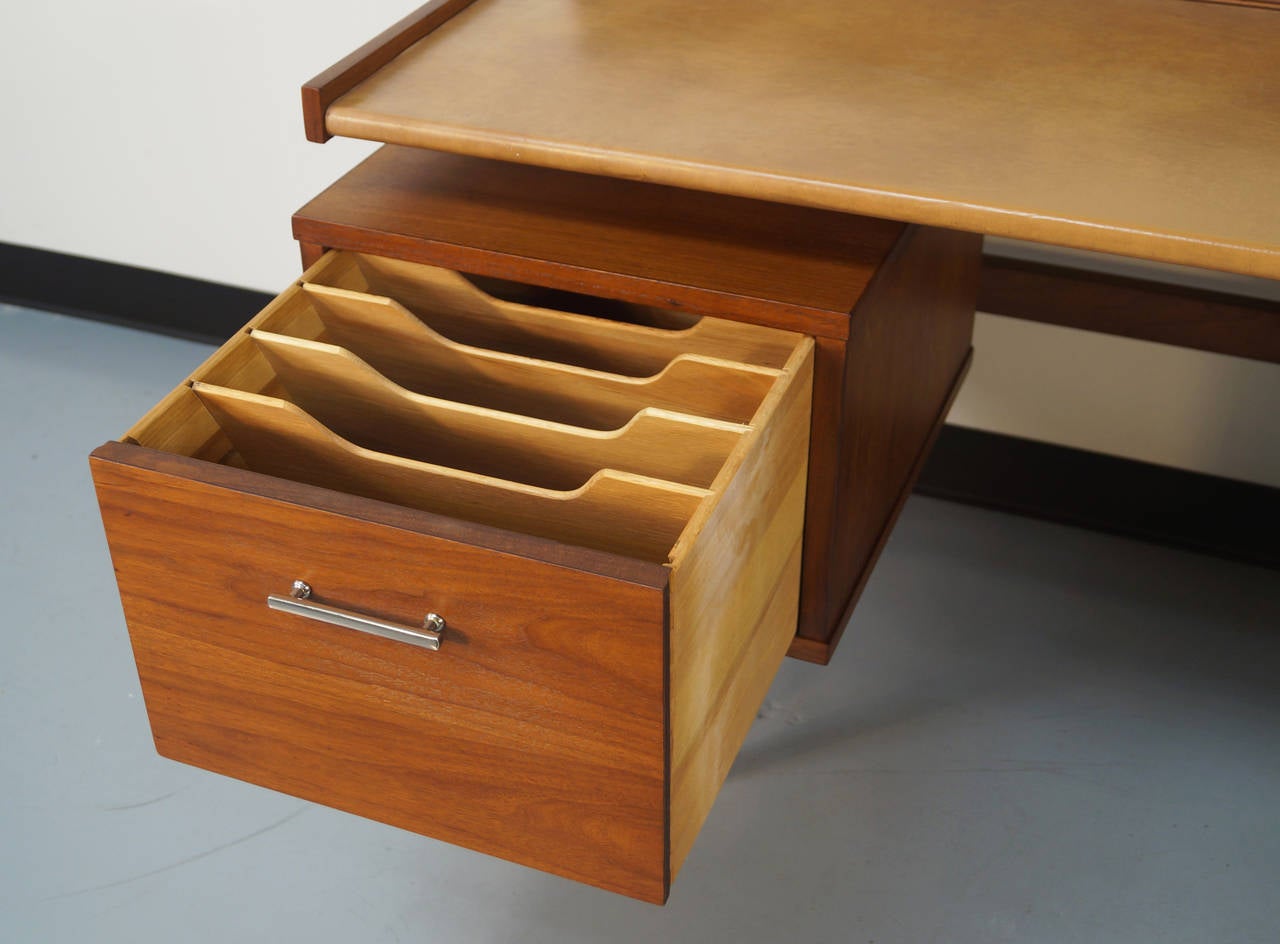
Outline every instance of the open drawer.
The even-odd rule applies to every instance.
[[[707,318],[680,330],[626,324],[496,300],[453,272],[376,257],[329,252],[117,442],[96,449],[91,464],[157,750],[165,756],[652,902],[664,902],[795,631],[797,610],[814,342],[798,334]]]

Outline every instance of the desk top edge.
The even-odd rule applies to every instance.
[[[530,64],[565,50],[524,50],[526,44],[563,42],[590,61],[598,43],[619,43],[618,27],[607,20],[583,24],[573,19],[589,15],[567,0],[538,0],[542,21],[518,13],[516,25],[542,24],[543,35],[500,36],[491,29],[516,9],[508,0],[478,0],[413,44],[409,51],[335,99],[322,116],[326,133],[533,165],[910,222],[1269,278],[1280,278],[1280,191],[1271,175],[1241,182],[1242,174],[1208,168],[1203,182],[1232,206],[1245,207],[1252,219],[1240,224],[1226,210],[1185,214],[1185,221],[1165,212],[1107,214],[1107,200],[1037,201],[1012,189],[978,200],[962,186],[939,187],[926,167],[914,182],[909,173],[886,183],[873,175],[808,173],[784,160],[754,165],[732,160],[733,146],[708,145],[689,129],[675,131],[676,148],[647,147],[642,134],[625,141],[572,109],[611,93],[584,89],[584,77],[612,76],[621,70],[592,61],[565,66],[568,78],[549,77],[550,95],[579,96],[522,128],[504,104],[492,114],[473,112],[463,121],[441,104],[445,98],[403,97],[404,82],[413,82],[412,70],[430,73],[437,55],[457,55],[525,56]],[[1280,19],[1255,10],[1172,0],[1125,0],[1116,5],[1131,12],[1170,8],[1165,32],[1182,43],[1208,20],[1184,10],[1231,12],[1264,20],[1280,41]],[[1280,143],[1280,96],[1275,107],[1262,105],[1261,144],[1245,138],[1209,142],[1220,152],[1232,151],[1253,170],[1271,137]],[[472,83],[492,71],[498,84],[510,80],[490,59],[476,63],[477,74],[462,78]],[[985,172],[976,165],[955,170],[942,183],[962,181]],[[710,55],[726,55],[727,46],[703,38],[696,47]],[[751,33],[741,44],[773,55],[777,50]],[[1277,208],[1276,225],[1265,222],[1265,209],[1248,210],[1256,203]],[[656,16],[669,0],[649,0],[639,6]],[[812,0],[803,6],[812,15],[825,13],[825,0]],[[1187,191],[1172,178],[1164,184],[1171,199]],[[499,98],[492,88],[462,108]],[[1141,141],[1112,162],[1141,154]],[[640,25],[665,30],[659,20],[645,21],[642,11]],[[1153,145],[1156,149],[1187,142],[1177,138]],[[1112,181],[1100,180],[1087,190],[1104,190]],[[1213,208],[1213,193],[1206,193],[1200,204]],[[691,117],[674,106],[674,121]],[[1191,166],[1203,156],[1197,151],[1184,162]],[[564,22],[558,25],[545,19],[558,12]],[[1105,161],[1087,171],[1105,173]],[[1213,29],[1222,36],[1224,25],[1215,19]],[[1163,196],[1158,184],[1150,188],[1155,198]],[[1183,111],[1201,103],[1181,101]],[[875,12],[876,2],[858,5]],[[518,100],[526,92],[506,90]],[[941,163],[950,156],[940,147]]]

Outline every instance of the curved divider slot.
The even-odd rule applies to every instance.
[[[495,410],[522,414],[587,429],[614,430],[626,425],[643,407],[655,407],[738,424],[748,424],[778,375],[779,370],[687,354],[678,355],[651,378],[628,377],[460,344],[441,336],[393,299],[306,283],[302,290],[314,305],[324,327],[324,338],[353,352],[390,380],[414,392]]]
[[[613,298],[591,295],[564,289],[559,289],[468,273],[463,276],[471,284],[494,299],[552,311],[584,315],[608,321],[673,331],[684,330],[698,323],[703,316],[689,311],[666,308]]]
[[[127,431],[127,437],[143,446],[207,461],[224,462],[233,447],[188,385],[195,380],[272,396],[279,391],[274,369],[249,340],[247,332],[258,327],[289,336],[314,338],[323,334],[323,327],[315,307],[295,283],[273,300],[249,322],[245,330],[234,335]],[[343,254],[329,253],[313,268],[313,272],[354,268],[354,260]]]
[[[341,347],[255,330],[249,336],[275,370],[285,397],[332,431],[356,445],[408,458],[550,489],[570,490],[582,485],[604,468],[707,488],[748,428],[644,407],[621,429],[606,432],[583,429],[416,394],[388,380],[360,358]]]
[[[778,389],[788,387],[800,356],[813,346],[802,336],[764,330],[796,345],[780,367],[741,363],[695,353],[676,353],[650,377],[633,377],[462,344],[439,335],[396,301],[331,285],[364,286],[365,275],[384,263],[345,253],[328,253],[132,427],[125,438],[146,447],[231,465],[481,524],[674,566],[770,422]],[[673,338],[717,322],[709,318],[688,330],[644,329]],[[478,290],[465,284],[458,290],[473,299]],[[598,318],[580,317],[598,332]]]
[[[191,388],[225,432],[250,470],[479,523],[664,564],[678,537],[710,491],[607,469],[596,473],[581,487],[567,492],[539,488],[377,452],[352,444],[329,430],[296,405],[283,400],[197,382]]]
[[[622,323],[591,316],[550,310],[494,298],[456,272],[426,265],[381,257],[356,256],[356,265],[334,273],[324,284],[394,298],[436,333],[462,344],[628,376],[645,377],[656,374],[680,354],[700,355],[760,366],[782,368],[799,337],[786,331],[706,317],[690,327],[676,330]]]

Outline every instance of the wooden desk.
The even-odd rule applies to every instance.
[[[167,756],[657,903],[665,900],[785,654],[826,661],[969,364],[982,232],[1280,276],[1280,207],[1271,163],[1280,150],[1279,18],[1268,12],[1165,0],[903,4],[884,1],[678,4],[668,0],[436,0],[303,89],[309,135],[344,133],[391,142],[294,217],[309,270],[92,463],[157,748]],[[488,295],[475,275],[620,300],[641,325]]]

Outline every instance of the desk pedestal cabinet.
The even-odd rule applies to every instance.
[[[887,294],[925,302],[861,324],[855,307],[847,341],[685,312],[678,328],[628,323],[497,299],[455,272],[399,259],[331,250],[117,442],[99,448],[91,463],[157,750],[168,757],[646,900],[664,901],[802,618],[802,585],[855,592],[847,561],[805,555],[809,547],[848,541],[839,513],[875,517],[886,531],[967,356],[969,320],[949,327],[965,344],[939,374],[934,350],[911,351],[907,336],[951,313],[927,303],[940,284],[894,266],[917,246],[952,236],[903,229],[874,280]],[[895,388],[932,384],[933,402],[913,415],[896,415]],[[299,581],[310,592],[300,612],[278,606]],[[884,389],[847,373],[862,364]],[[333,625],[332,612],[349,613],[358,625]],[[860,494],[880,504],[858,510]]]
[[[91,465],[156,746],[164,756],[651,902],[664,902],[785,654],[826,662],[968,364],[980,238],[799,207],[386,147],[294,217],[308,270],[124,435],[93,452]]]

